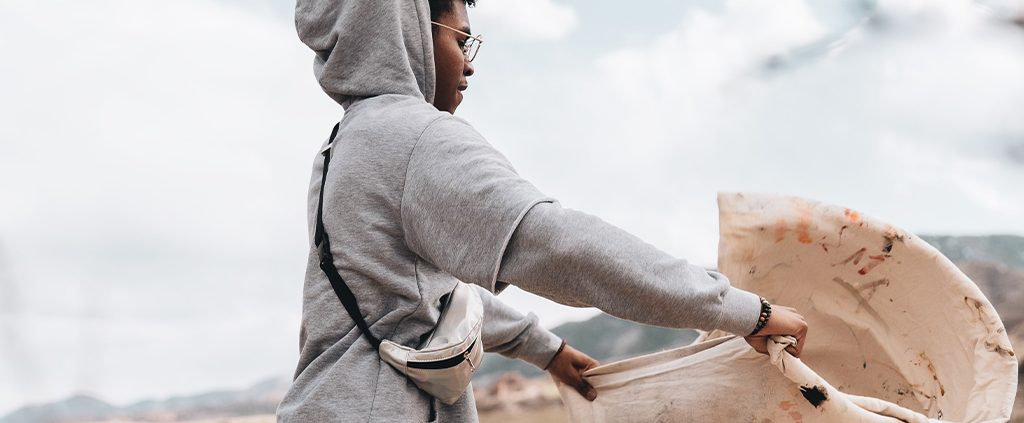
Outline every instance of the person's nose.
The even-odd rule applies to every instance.
[[[464,75],[468,77],[469,76],[473,75],[475,71],[474,67],[470,61],[466,60],[465,62],[464,71]]]

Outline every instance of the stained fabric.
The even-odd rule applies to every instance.
[[[703,335],[694,345],[606,364],[590,370],[584,376],[598,391],[597,401],[588,402],[568,386],[558,387],[573,422],[644,422],[661,421],[892,422],[901,421],[1002,422],[1010,417],[1017,381],[1017,362],[999,316],[975,284],[938,251],[910,233],[852,210],[792,197],[757,194],[732,193],[719,195],[720,223],[719,268],[737,287],[761,294],[774,303],[795,306],[809,323],[808,341],[799,360],[783,351],[786,340],[779,338],[771,357],[756,353],[743,340],[714,331]]]

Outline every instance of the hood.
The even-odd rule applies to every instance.
[[[322,89],[346,109],[355,99],[386,94],[400,94],[423,98],[428,103],[433,101],[435,79],[429,6],[428,0],[296,0],[295,24],[300,40],[315,52],[314,73]]]

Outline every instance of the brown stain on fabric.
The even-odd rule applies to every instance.
[[[1006,358],[1014,357],[1015,355],[1014,351],[1011,349],[1002,345],[990,341],[986,341],[985,344],[986,348],[990,351],[995,352]]]
[[[907,235],[892,227],[887,227],[884,236],[885,238],[897,241],[903,243],[906,241]]]
[[[791,401],[785,400],[787,401],[782,401],[778,404],[778,408],[779,408],[784,411],[787,411],[795,405]]]
[[[930,359],[925,352],[921,352],[919,356],[924,363],[925,363],[928,370],[939,389],[939,395],[944,397],[945,393],[944,386],[938,378],[936,369],[933,363]]]
[[[972,312],[975,321],[985,322],[988,320],[983,309],[983,305],[981,301],[971,298],[965,296],[964,300],[968,307]]]
[[[875,294],[879,287],[885,286],[888,287],[891,281],[887,278],[883,278],[876,280],[860,284],[855,287],[858,291],[862,292],[862,297],[866,300],[870,300]],[[866,294],[863,292],[867,291]]]
[[[845,231],[849,226],[844,224],[840,229],[838,233],[838,237],[835,244],[830,244],[826,242],[827,236],[823,236],[822,239],[821,246],[825,252],[829,252],[831,248],[837,248],[842,246],[843,236]]]
[[[876,255],[872,256],[869,256],[870,261],[863,267],[858,270],[858,274],[862,275],[866,275],[868,273],[873,269],[880,264],[885,261],[885,256],[881,255]]]
[[[990,325],[992,320],[985,310],[985,305],[979,300],[969,297],[964,297],[964,303],[966,303],[969,310],[971,310],[971,315],[974,320],[973,322],[981,322],[987,326]]]
[[[868,262],[858,270],[858,274],[865,275],[871,272],[872,270],[892,256],[892,252],[896,241],[904,242],[905,236],[895,231],[895,229],[890,228],[884,237],[884,241],[881,248],[881,254],[871,255],[868,256]],[[863,247],[844,260],[832,264],[833,267],[843,264],[848,264],[852,262],[853,265],[859,265],[861,261],[867,253],[867,248]],[[841,229],[840,236],[843,233]],[[844,225],[843,229],[847,228]],[[825,248],[826,252],[829,249]]]
[[[989,332],[989,337],[985,341],[985,346],[989,351],[994,352],[1006,358],[1011,358],[1016,356],[1011,346],[1003,345],[998,338],[1004,339],[1005,329],[997,324],[999,320],[989,315],[984,303],[980,300],[965,296],[964,301],[966,305],[971,312],[972,321],[984,324]]]
[[[857,311],[864,309],[885,331],[889,330],[888,326],[885,321],[863,295],[860,288],[856,287],[837,276],[832,279],[834,282],[838,284],[854,297],[858,302],[858,306]],[[883,278],[881,284],[874,287],[876,288],[889,282]],[[867,283],[869,285],[878,282],[877,281]],[[865,288],[870,287],[862,285]]]
[[[861,259],[866,252],[866,248],[861,248],[846,259],[836,263],[832,264],[833,267],[842,264],[847,264],[851,262],[855,265],[859,264]]]

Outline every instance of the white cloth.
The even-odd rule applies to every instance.
[[[998,315],[976,286],[939,252],[911,234],[850,210],[795,198],[752,194],[719,194],[721,242],[718,268],[738,287],[762,294],[773,303],[795,306],[809,323],[809,333],[801,361],[782,351],[789,340],[774,336],[770,356],[758,354],[741,338],[710,333],[689,346],[606,364],[585,372],[585,377],[598,390],[598,399],[589,403],[571,388],[560,384],[559,391],[573,422],[779,421],[784,422],[997,422],[1009,419],[1016,387],[1017,363]]]

